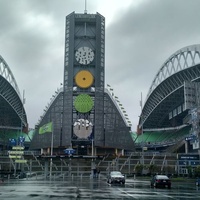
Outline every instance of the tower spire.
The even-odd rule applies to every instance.
[[[85,7],[84,14],[87,14],[87,0],[85,0]]]

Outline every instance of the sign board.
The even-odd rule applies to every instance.
[[[15,160],[15,163],[27,163],[27,160]]]
[[[196,138],[196,136],[195,135],[191,135],[186,137],[185,136],[185,141],[195,140]]]
[[[143,150],[146,151],[149,149],[147,147],[143,147]]]
[[[189,154],[181,155],[179,154],[178,156],[178,160],[199,160],[199,155],[193,155]]]
[[[24,147],[20,146],[13,146],[11,151],[8,151],[9,157],[10,159],[14,159],[15,163],[27,163],[27,160],[24,160],[23,157],[24,151]]]
[[[9,151],[9,156],[10,154],[19,155],[23,155],[24,153],[24,151]]]
[[[20,146],[14,146],[13,145],[12,150],[24,150],[24,147]]]
[[[9,158],[14,159],[21,159],[22,156],[18,155],[9,155]]]

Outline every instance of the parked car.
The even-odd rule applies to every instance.
[[[119,171],[111,171],[108,176],[107,181],[110,185],[111,184],[116,183],[125,184],[125,176]]]
[[[152,178],[151,183],[151,187],[165,187],[167,186],[170,190],[171,186],[171,181],[169,177],[165,175],[156,175]]]

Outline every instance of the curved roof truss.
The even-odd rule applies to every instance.
[[[162,66],[155,77],[149,90],[146,101],[143,108],[142,113],[142,120],[140,117],[140,126],[145,123],[148,118],[158,106],[160,104],[168,97],[182,87],[183,87],[184,81],[197,81],[200,77],[200,45],[193,45],[181,49],[176,52],[171,56],[167,60]],[[160,111],[160,114],[165,114]]]
[[[15,90],[19,96],[20,98],[20,93],[15,79],[8,65],[5,61],[1,55],[0,56],[0,75],[6,79]]]
[[[159,84],[169,77],[178,72],[195,65],[200,63],[200,45],[192,45],[183,48],[177,51],[168,58],[161,67],[155,77],[150,87],[147,97],[147,99],[150,95]]]
[[[0,58],[0,81],[1,85],[0,90],[0,95],[13,109],[16,113],[20,119],[24,126],[27,126],[27,119],[24,107],[23,108],[23,103],[24,103],[21,98],[20,92],[15,79],[8,65],[5,61],[1,55]]]

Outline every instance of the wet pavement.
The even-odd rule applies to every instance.
[[[53,200],[72,199],[122,199],[120,200],[129,199],[137,199],[141,200],[146,199],[151,200],[162,199],[200,199],[200,187],[195,186],[195,184],[190,182],[176,183],[172,183],[172,189],[162,188],[150,188],[150,181],[139,180],[135,179],[127,179],[125,185],[111,185],[107,184],[105,177],[102,177],[95,179],[88,177],[73,177],[57,178],[50,180],[45,180],[41,177],[34,177],[29,179],[10,180],[6,180],[2,183],[0,183],[0,200],[45,200],[49,199]]]

